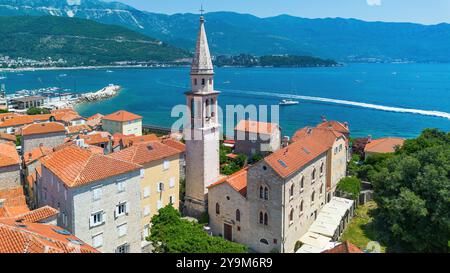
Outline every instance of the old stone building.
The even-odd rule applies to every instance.
[[[20,159],[14,144],[6,143],[0,143],[0,190],[15,188],[21,186],[20,165]]]
[[[141,166],[136,164],[94,153],[87,148],[69,145],[56,151],[42,159],[42,176],[37,184],[38,206],[48,205],[58,209],[60,213],[57,221],[58,225],[66,229],[82,240],[90,244],[99,251],[108,253],[141,252],[141,223],[140,198],[141,190],[140,183],[142,178],[141,173]]]
[[[241,120],[235,128],[234,133],[235,144],[234,149],[235,153],[246,154],[249,158],[256,154],[260,154],[264,155],[279,150],[281,146],[281,129],[277,124],[258,121],[246,120]]]
[[[263,160],[252,166],[217,182],[210,186],[208,193],[210,223],[213,233],[234,241],[245,244],[255,251],[260,252],[270,252],[274,250],[282,252],[293,252],[296,243],[316,218],[320,209],[326,202],[327,153],[328,147],[311,138],[304,138],[268,156]],[[236,213],[238,209],[241,221],[236,222]]]
[[[22,128],[21,132],[22,138],[22,149],[24,155],[43,145],[46,147],[53,148],[63,144],[66,136],[66,130],[63,124],[55,122],[47,122],[45,123],[36,123],[28,125]]]

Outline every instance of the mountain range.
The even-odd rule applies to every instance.
[[[40,61],[50,58],[54,60],[63,60],[62,65],[110,65],[120,63],[132,64],[141,63],[148,63],[177,61],[190,56],[187,51],[171,46],[149,37],[120,26],[101,24],[90,20],[49,16],[9,16],[0,18],[0,55],[7,56],[13,59],[24,58]]]
[[[354,19],[331,18],[323,19],[308,19],[284,15],[266,18],[260,18],[252,15],[227,12],[206,13],[208,38],[213,55],[235,55],[243,53],[261,56],[275,54],[307,55],[344,61],[364,61],[387,62],[403,61],[422,62],[450,62],[450,24],[424,25],[409,23],[366,22]],[[48,15],[64,17],[74,17],[93,20],[101,23],[119,25],[181,48],[192,51],[195,44],[196,34],[198,30],[198,15],[188,13],[168,15],[142,11],[118,2],[104,2],[97,0],[0,0],[0,15],[6,16],[17,15]]]

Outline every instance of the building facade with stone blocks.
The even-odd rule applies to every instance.
[[[114,253],[132,252],[137,253],[141,252],[141,213],[140,209],[142,172],[139,165],[118,160],[102,155],[93,153],[87,149],[71,145],[53,153],[42,160],[42,176],[37,186],[38,202],[39,206],[49,205],[59,210],[58,225],[66,229],[101,252]]]
[[[281,148],[281,128],[276,124],[257,121],[245,120],[241,120],[235,128],[234,133],[235,146],[234,147],[234,152],[240,154],[245,154],[250,158],[255,154],[265,155],[278,150]]]

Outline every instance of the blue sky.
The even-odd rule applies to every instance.
[[[125,3],[137,8],[153,12],[170,14],[190,12],[197,13],[202,3],[207,12],[218,11],[234,11],[242,13],[248,13],[256,15],[260,17],[267,17],[282,14],[288,14],[301,17],[314,18],[334,17],[355,18],[370,21],[413,22],[427,24],[434,24],[444,22],[450,23],[450,0],[116,0],[116,1]]]

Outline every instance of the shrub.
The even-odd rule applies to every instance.
[[[349,176],[341,179],[338,184],[337,187],[338,190],[344,192],[348,194],[355,200],[358,198],[361,190],[361,182],[358,178]]]

